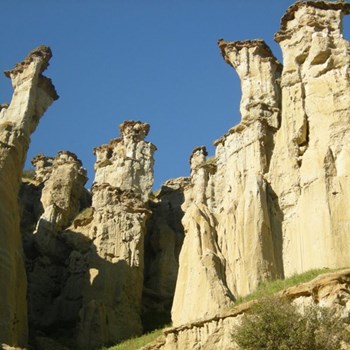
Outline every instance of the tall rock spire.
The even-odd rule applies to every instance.
[[[20,223],[18,202],[17,198],[21,181],[22,171],[29,146],[31,133],[35,130],[43,114],[58,96],[50,79],[42,75],[52,55],[50,49],[45,46],[41,46],[34,50],[21,62],[16,65],[14,69],[4,73],[11,79],[14,90],[13,98],[8,108],[1,109],[0,114],[0,196],[1,200],[0,211],[0,278],[2,285],[0,292],[0,343],[24,346],[27,342],[27,317],[26,294],[26,279],[20,233]]]

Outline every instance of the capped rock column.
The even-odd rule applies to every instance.
[[[240,78],[242,94],[240,108],[241,118],[242,122],[247,122],[259,119],[261,121],[265,120],[268,125],[277,128],[279,127],[280,111],[280,87],[277,79],[280,77],[282,66],[272,54],[271,50],[263,40],[252,40],[232,42],[227,42],[221,39],[218,44],[224,59],[229,64],[235,69]]]
[[[350,81],[349,76],[350,54],[350,44],[342,36],[342,19],[350,10],[350,4],[342,2],[306,1],[296,3],[289,8],[282,19],[280,31],[274,36],[283,51],[284,65],[281,79],[282,95],[282,125],[276,136],[276,143],[269,174],[270,182],[278,198],[279,205],[283,213],[283,251],[284,269],[287,276],[315,268],[348,266],[350,262],[348,251],[350,242],[349,237],[350,209],[349,205],[350,143]]]
[[[50,80],[41,74],[47,67],[52,54],[50,49],[45,46],[41,46],[30,53],[25,60],[16,65],[14,69],[4,73],[11,79],[14,90],[12,101],[8,108],[1,109],[0,114],[0,220],[1,224],[0,229],[0,279],[1,283],[0,294],[0,343],[24,346],[27,341],[27,326],[26,281],[20,232],[20,223],[18,201],[18,194],[21,181],[22,171],[30,141],[30,136],[36,128],[42,115],[58,96]]]
[[[213,177],[213,211],[218,222],[217,231],[219,246],[226,260],[226,280],[231,291],[236,297],[251,293],[261,281],[282,275],[281,264],[279,255],[280,247],[279,227],[270,221],[271,208],[269,203],[270,187],[264,176],[269,170],[271,156],[274,150],[274,139],[280,123],[280,89],[279,82],[282,66],[273,55],[268,46],[262,40],[256,40],[236,42],[227,42],[220,40],[219,46],[226,62],[235,68],[241,80],[242,88],[241,110],[242,118],[241,123],[229,130],[227,134],[215,142],[216,147],[216,172]]]
[[[151,143],[144,141],[149,129],[149,125],[138,121],[126,121],[120,125],[121,138],[112,140],[109,144],[96,148],[95,152],[97,160],[95,165],[96,175],[92,191],[93,195],[92,204],[94,212],[92,222],[81,231],[89,237],[93,243],[89,252],[86,256],[89,276],[89,283],[84,287],[82,307],[80,311],[79,342],[82,347],[97,347],[142,333],[141,314],[141,305],[143,284],[144,256],[144,236],[146,232],[146,221],[150,214],[147,204],[153,182],[153,154],[156,148]]]

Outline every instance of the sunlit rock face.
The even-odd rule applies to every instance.
[[[27,306],[26,297],[27,287],[20,231],[20,219],[18,201],[18,195],[21,181],[22,171],[30,141],[30,136],[35,130],[43,114],[58,96],[50,80],[42,75],[52,55],[51,50],[45,46],[41,46],[34,50],[21,62],[16,65],[13,70],[4,72],[11,80],[14,91],[12,100],[9,106],[2,105],[0,109],[0,196],[1,200],[0,211],[0,239],[1,243],[0,250],[0,279],[1,283],[0,294],[0,343],[24,346],[27,342]]]
[[[141,308],[144,273],[144,237],[146,233],[146,222],[151,213],[147,203],[153,183],[153,154],[156,149],[154,145],[144,140],[149,130],[149,125],[138,121],[127,121],[120,125],[121,133],[121,138],[112,140],[109,144],[96,148],[95,153],[97,158],[95,166],[96,175],[92,191],[92,214],[91,219],[73,227],[72,232],[79,232],[91,241],[91,246],[84,256],[86,263],[88,279],[82,289],[82,306],[79,312],[78,338],[79,344],[83,347],[96,347],[142,333],[141,314]]]
[[[276,195],[274,202],[280,209],[282,216],[271,218],[281,226],[283,245],[283,271],[286,276],[319,267],[333,267],[350,266],[350,257],[348,248],[350,243],[349,228],[350,217],[349,198],[349,184],[350,166],[349,157],[350,117],[349,42],[342,37],[342,19],[344,14],[348,14],[350,5],[346,3],[318,2],[308,2],[292,5],[282,19],[281,28],[275,37],[283,52],[284,66],[281,79],[282,95],[282,124],[276,136],[270,171],[267,177]]]
[[[350,116],[349,43],[341,36],[342,16],[350,12],[350,5],[342,2],[295,2],[282,18],[281,27],[275,38],[282,48],[284,66],[280,64],[263,41],[253,40],[238,42],[219,41],[219,47],[226,62],[236,69],[242,83],[241,122],[217,141],[215,159],[206,160],[203,146],[194,150],[191,161],[191,185],[185,196],[183,224],[185,231],[185,238],[180,257],[179,271],[172,313],[174,326],[213,316],[237,297],[250,293],[264,280],[288,276],[315,268],[350,266],[348,229],[350,220],[349,197],[349,124]]]

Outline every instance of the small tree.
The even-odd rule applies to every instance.
[[[316,306],[308,307],[303,314],[300,314],[295,306],[283,298],[277,297],[266,297],[252,307],[251,312],[243,316],[242,323],[233,333],[233,340],[239,345],[241,349],[250,350],[315,350],[340,350],[342,341],[347,342],[350,340],[350,334],[343,320],[336,316],[332,310]]]

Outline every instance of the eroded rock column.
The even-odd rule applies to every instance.
[[[41,46],[30,53],[25,60],[16,65],[14,69],[4,73],[11,79],[14,90],[13,98],[8,108],[1,109],[0,114],[0,196],[1,200],[0,211],[0,238],[1,242],[0,253],[0,279],[1,283],[0,294],[1,301],[0,306],[0,343],[24,346],[27,342],[27,311],[26,294],[27,290],[20,230],[20,222],[18,202],[18,194],[21,181],[22,171],[30,141],[30,136],[36,128],[42,115],[58,96],[50,80],[41,74],[47,67],[52,54],[50,49],[45,46]]]
[[[350,139],[349,126],[350,114],[349,43],[342,37],[342,17],[350,11],[350,4],[342,2],[317,2],[309,1],[296,3],[289,8],[282,19],[280,31],[276,34],[275,39],[281,45],[284,61],[281,83],[282,91],[282,121],[281,128],[277,134],[275,150],[272,160],[269,176],[283,214],[283,252],[284,268],[286,276],[315,268],[348,266],[350,262],[348,248],[350,243],[348,231],[350,220],[349,196],[350,150],[349,143]]]
[[[89,279],[82,291],[82,307],[79,314],[80,320],[78,331],[79,344],[83,347],[97,347],[142,333],[141,314],[141,306],[143,283],[144,255],[144,236],[146,232],[146,221],[150,214],[147,204],[153,182],[153,154],[156,148],[151,143],[144,141],[149,129],[149,125],[141,122],[128,121],[121,124],[121,138],[112,140],[109,144],[96,148],[95,152],[97,160],[95,165],[96,175],[92,191],[93,197],[92,203],[93,213],[91,222],[84,223],[72,230],[82,233],[93,242],[85,257],[87,264]]]
[[[207,164],[205,147],[199,147],[193,151],[191,158],[191,185],[185,193],[185,201],[183,208],[185,214],[182,220],[185,232],[185,237],[179,259],[179,269],[172,310],[172,319],[174,327],[201,318],[212,316],[220,310],[225,310],[234,301],[234,297],[227,286],[225,272],[226,261],[220,250],[216,228],[217,224],[216,219],[210,209],[207,198],[208,194],[210,171],[211,166]]]
[[[219,245],[227,261],[226,268],[226,275],[228,286],[235,296],[248,294],[254,290],[261,281],[283,275],[279,265],[279,253],[280,231],[270,220],[270,207],[269,198],[271,190],[269,185],[264,176],[269,170],[271,156],[274,150],[274,143],[275,133],[280,123],[280,89],[279,82],[282,66],[273,55],[268,46],[261,40],[233,42],[218,41],[224,60],[235,68],[241,80],[242,88],[241,110],[242,118],[241,122],[216,142],[216,160],[217,170],[213,180],[214,186],[214,201],[213,210],[218,222],[217,232]]]

